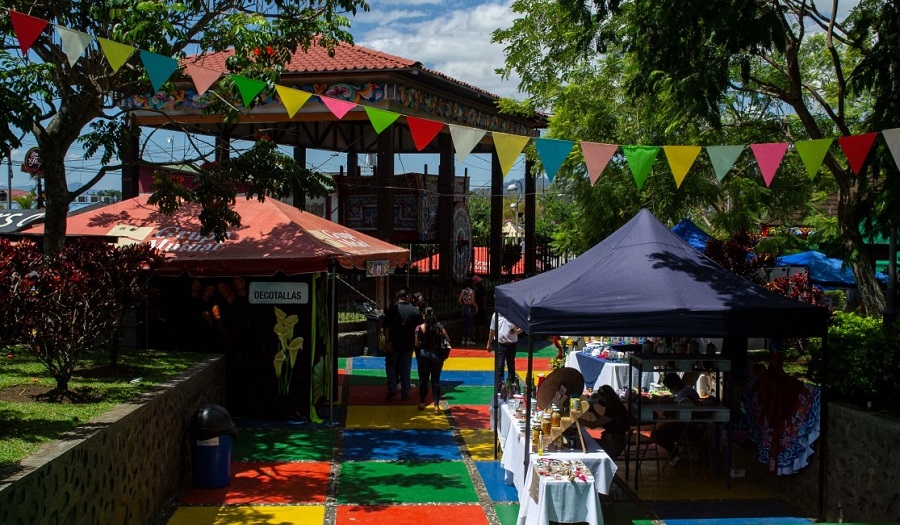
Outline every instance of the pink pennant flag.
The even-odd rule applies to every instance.
[[[9,10],[9,16],[23,55],[27,52],[50,22],[45,20],[12,10]]]
[[[444,126],[443,122],[409,116],[407,116],[407,123],[415,145],[418,151],[421,151],[434,139]]]
[[[859,175],[865,161],[874,143],[877,133],[872,132],[864,134],[849,136],[842,136],[837,139],[840,146],[848,160],[850,167],[855,175]]]
[[[589,175],[591,185],[594,185],[612,157],[616,152],[619,146],[615,145],[582,141],[580,144],[582,149],[585,162]]]
[[[191,78],[197,90],[198,95],[203,95],[219,78],[222,74],[222,72],[197,65],[196,63],[191,63],[186,65],[186,71]]]
[[[761,144],[751,144],[751,148],[758,164],[764,180],[767,187],[769,187],[777,170],[781,163],[790,143],[763,143]]]
[[[342,119],[350,110],[354,109],[358,105],[355,103],[330,97],[322,96],[320,94],[319,98],[325,105],[338,119]]]

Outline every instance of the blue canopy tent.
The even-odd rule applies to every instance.
[[[829,314],[828,308],[803,303],[764,289],[721,267],[664,226],[647,209],[642,211],[614,233],[577,258],[556,269],[516,282],[495,287],[495,309],[528,334],[528,369],[526,379],[526,410],[530,410],[530,401],[533,391],[533,337],[561,334],[582,335],[640,334],[658,336],[697,336],[730,338],[771,337],[822,337],[825,347]]]
[[[680,237],[698,251],[703,253],[709,240],[713,237],[699,227],[689,219],[686,218],[681,221],[670,230]]]
[[[776,258],[775,267],[804,267],[808,269],[810,282],[823,287],[851,288],[856,286],[855,277],[851,268],[845,265],[841,259],[831,258],[818,251],[810,251],[783,256]],[[887,275],[883,272],[876,272],[876,278],[883,283],[887,283]]]

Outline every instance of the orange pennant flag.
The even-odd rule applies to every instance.
[[[407,123],[415,145],[418,151],[421,151],[434,139],[444,126],[443,122],[409,116],[407,116]]]
[[[605,144],[582,141],[581,144],[586,167],[590,178],[591,185],[594,185],[612,157],[616,152],[619,146],[611,144]]]
[[[199,95],[203,95],[219,78],[222,74],[222,72],[197,65],[198,64],[190,63],[186,65],[186,71],[191,78]]]
[[[19,46],[24,56],[50,22],[48,21],[22,13],[16,11],[10,10],[9,15],[14,31],[19,42]]]

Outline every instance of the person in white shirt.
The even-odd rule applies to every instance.
[[[495,355],[495,364],[496,384],[498,385],[503,382],[504,378],[504,364],[508,372],[508,378],[516,378],[515,366],[516,350],[518,339],[518,334],[522,332],[522,329],[512,323],[499,313],[492,316],[486,348],[489,352],[493,350],[492,343],[496,334],[498,345],[498,349]]]

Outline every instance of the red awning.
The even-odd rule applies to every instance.
[[[473,274],[486,275],[490,273],[489,269],[490,251],[489,247],[474,247],[474,270]],[[438,271],[440,267],[440,254],[435,254],[415,261],[411,265],[412,268],[422,273],[426,273],[430,271]],[[521,258],[513,267],[511,275],[524,275],[524,258]]]
[[[219,244],[213,237],[200,235],[199,205],[185,205],[172,216],[165,216],[147,202],[149,195],[143,195],[86,213],[67,218],[67,236],[86,236],[117,237],[120,244],[146,242],[162,251],[166,258],[160,273],[171,274],[188,273],[195,276],[273,275],[279,271],[288,275],[324,271],[329,268],[329,260],[334,259],[341,267],[365,269],[367,261],[387,261],[391,267],[403,266],[408,260],[408,250],[401,248],[272,199],[263,202],[239,197],[233,208],[241,217],[242,226],[229,231],[227,239]],[[43,233],[42,225],[23,233]]]

